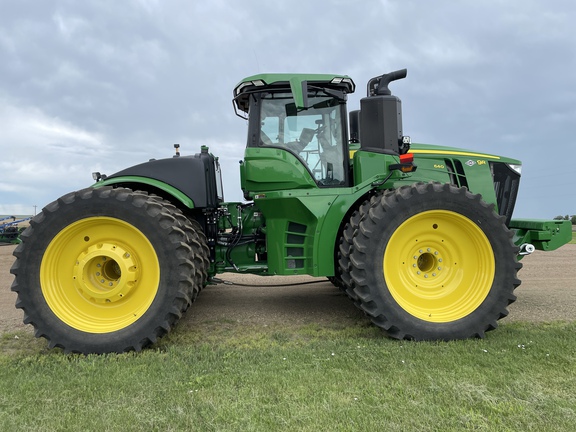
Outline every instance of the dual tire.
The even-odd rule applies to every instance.
[[[16,260],[10,272],[16,276],[11,289],[18,294],[17,307],[24,310],[24,322],[34,325],[36,336],[47,338],[50,347],[62,347],[66,352],[93,353],[137,351],[155,342],[170,330],[194,300],[206,280],[207,262],[205,240],[196,226],[188,222],[179,210],[158,198],[139,191],[122,188],[103,187],[86,189],[68,194],[46,206],[31,222],[29,227],[22,235],[22,243],[15,249]]]
[[[362,204],[352,216],[341,240],[339,265],[346,291],[375,324],[383,329],[392,337],[400,339],[431,340],[449,340],[484,336],[486,332],[497,327],[497,321],[508,314],[507,306],[515,300],[514,290],[520,283],[516,273],[522,266],[517,261],[518,248],[512,243],[512,234],[505,225],[504,219],[495,213],[492,205],[487,205],[480,196],[449,184],[431,183],[419,183],[378,194]]]

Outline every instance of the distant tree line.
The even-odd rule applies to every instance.
[[[567,215],[563,216],[559,215],[555,217],[554,220],[570,220],[572,224],[572,225],[576,225],[576,215],[572,215],[572,216]]]

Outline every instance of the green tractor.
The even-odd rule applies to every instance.
[[[213,276],[222,272],[327,277],[392,338],[420,340],[449,340],[483,336],[508,314],[507,306],[514,301],[521,255],[560,247],[571,239],[570,222],[511,219],[520,181],[521,161],[454,148],[411,143],[402,131],[401,100],[389,92],[389,82],[406,77],[406,69],[371,78],[359,110],[347,113],[346,97],[356,89],[349,76],[314,74],[261,74],[243,79],[234,90],[235,113],[248,120],[247,146],[240,167],[241,186],[246,202],[224,202],[220,164],[206,146],[196,155],[170,157],[146,162],[107,176],[94,172],[95,185],[70,193],[47,205],[30,223],[14,253],[17,258],[10,272],[16,276],[11,289],[18,293],[17,307],[24,310],[24,322],[34,325],[37,335],[68,352],[91,353],[138,351],[167,334]]]

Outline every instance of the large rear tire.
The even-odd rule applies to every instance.
[[[47,338],[50,347],[62,347],[66,352],[95,353],[137,351],[154,342],[170,330],[192,299],[191,294],[198,291],[195,278],[194,252],[187,242],[186,234],[174,217],[158,200],[143,193],[121,188],[102,187],[86,189],[68,194],[46,206],[31,222],[14,254],[18,258],[10,271],[16,276],[11,289],[18,293],[17,307],[24,310],[24,322],[34,325],[36,336]]]
[[[504,224],[504,219],[496,214],[491,206],[482,201],[480,196],[448,184],[430,183],[419,183],[388,192],[372,202],[369,208],[361,207],[361,219],[354,237],[350,257],[353,288],[362,308],[371,318],[373,322],[394,338],[422,340],[449,340],[484,336],[486,331],[496,328],[498,320],[508,314],[507,306],[515,300],[514,290],[520,283],[516,273],[522,266],[517,261],[518,248],[511,242],[512,234]]]

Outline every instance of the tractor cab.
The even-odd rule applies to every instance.
[[[354,143],[354,150],[362,150],[366,153],[384,153],[398,156],[407,152],[410,147],[410,139],[402,135],[401,100],[390,93],[388,83],[406,77],[405,69],[372,78],[368,83],[367,96],[361,100],[361,109],[350,113],[350,135],[348,130],[346,105],[347,95],[355,91],[355,83],[346,75],[290,74],[261,74],[244,79],[234,90],[234,101],[236,112],[240,117],[248,119],[248,137],[244,160],[241,166],[241,184],[246,200],[267,191],[320,188],[349,187],[363,179],[361,173],[353,173],[348,143]]]
[[[275,190],[323,187],[341,187],[349,185],[348,133],[346,104],[347,94],[353,92],[356,86],[348,76],[320,75],[307,75],[265,74],[247,78],[236,87],[234,94],[236,112],[242,117],[248,119],[248,135],[247,146],[241,172],[243,190],[247,197],[259,192]]]

